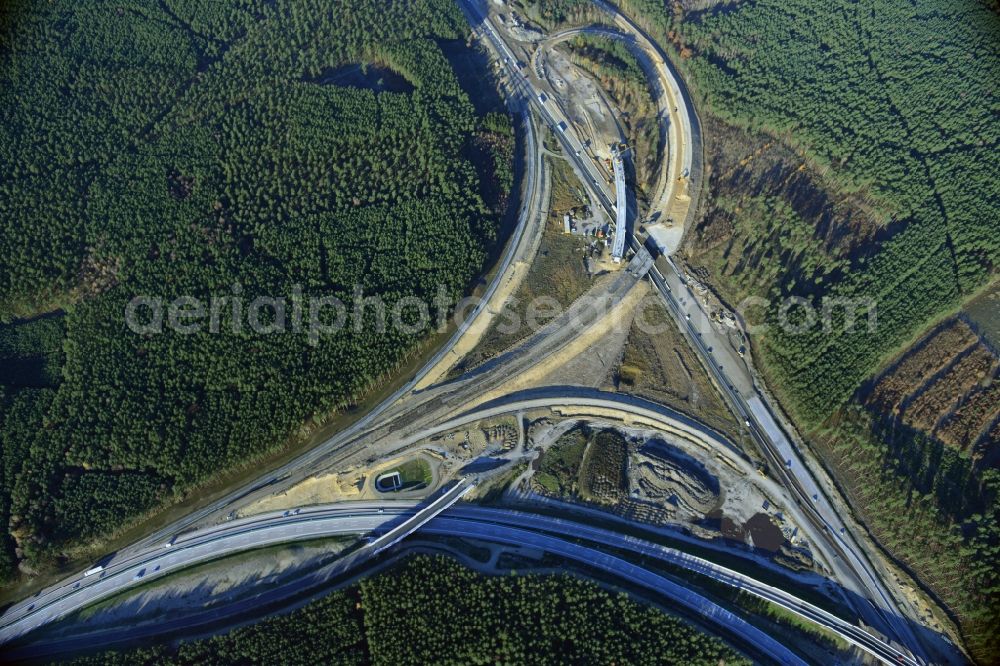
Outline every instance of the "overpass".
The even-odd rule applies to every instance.
[[[115,556],[98,575],[83,576],[79,573],[12,606],[0,618],[0,642],[29,628],[47,623],[106,596],[109,590],[118,590],[143,568],[147,572],[140,577],[144,582],[173,570],[182,562],[187,566],[219,557],[220,553],[214,539],[225,535],[232,549],[249,549],[295,540],[321,537],[325,533],[313,508],[303,508],[300,512],[274,512],[249,518],[239,518],[195,530],[163,535],[158,542],[150,541]],[[747,474],[753,474],[753,468],[725,438],[700,423],[670,409],[635,397],[578,388],[545,391],[533,390],[494,400],[432,426],[415,430],[398,441],[399,447],[405,448],[420,440],[484,419],[525,410],[561,407],[607,409],[651,423],[708,451],[713,451]],[[355,524],[353,532],[366,532],[365,524]],[[369,506],[365,503],[345,503],[344,507]],[[462,487],[457,486],[448,491],[464,495]],[[447,502],[454,497],[447,493],[439,501]],[[375,524],[373,530],[381,528],[384,520]],[[370,546],[363,551],[370,554],[374,550]],[[633,262],[644,254],[638,251]],[[788,509],[794,516],[796,506]]]
[[[375,555],[391,547],[424,525],[445,510],[452,506],[469,492],[475,488],[475,483],[467,483],[467,479],[463,478],[441,496],[420,510],[408,519],[372,541],[368,546]]]
[[[777,477],[790,484],[788,488],[802,497],[804,513],[808,516],[828,562],[842,580],[852,583],[871,603],[858,604],[857,610],[874,626],[882,627],[924,659],[923,647],[908,624],[897,616],[899,605],[866,552],[839,516],[828,496],[837,492],[832,483],[819,492],[807,493],[802,487],[816,486],[813,474],[801,452],[789,445],[795,465],[787,470],[783,460],[775,466]],[[668,256],[671,274],[661,274],[655,266],[648,274],[680,327],[692,344],[747,427],[751,435],[762,447],[767,455],[777,457],[776,445],[758,420],[760,409],[750,411],[746,401],[760,394],[741,359],[731,359],[728,342],[709,345],[699,334],[709,337],[709,332],[693,329],[694,322],[686,319],[666,282],[675,281],[674,287],[679,294],[687,282]],[[653,46],[666,88],[676,103],[673,116],[678,116],[677,122],[670,122],[675,147],[668,168],[671,173],[670,183],[676,184],[687,180],[698,157],[691,148],[692,127],[695,117],[679,80],[670,69],[666,58],[645,33],[612,4],[604,0],[593,0],[594,4],[610,14],[618,26]],[[618,216],[604,183],[596,178],[589,178],[583,183],[611,216]],[[583,173],[588,173],[589,161],[580,159],[565,132],[557,132],[559,140],[569,148],[567,158]],[[499,43],[499,51],[513,54],[486,17],[480,17],[492,42]],[[509,59],[508,70],[532,91],[536,85]],[[541,113],[556,126],[561,119],[544,107]],[[642,244],[633,236],[629,243],[636,251]],[[762,397],[760,401],[766,412],[773,411]],[[695,310],[707,321],[706,317],[696,305]]]
[[[830,497],[838,491],[831,481],[825,490],[819,476],[807,463],[805,455],[795,447],[778,424],[769,405],[762,397],[745,363],[738,357],[725,338],[718,334],[671,257],[666,257],[667,270],[661,270],[657,262],[648,275],[686,338],[704,360],[721,393],[746,425],[748,433],[765,455],[775,476],[795,495],[802,514],[818,538],[811,540],[824,553],[827,563],[838,579],[869,602],[856,604],[856,609],[871,626],[879,627],[915,653],[921,661],[928,661],[922,645],[898,608],[890,590],[880,577],[875,565],[841,516]],[[632,240],[634,247],[639,247],[638,241]]]
[[[303,528],[305,528],[305,531],[308,531],[308,524],[304,521],[299,521],[299,523],[296,527],[296,529]],[[35,604],[31,604],[31,607],[29,607],[29,612],[33,609]],[[0,627],[2,627],[4,626],[1,621],[0,623]],[[279,520],[279,522],[284,522],[283,520]],[[26,601],[24,605],[27,606],[27,602]],[[529,96],[529,100],[531,100],[531,96]],[[374,417],[374,414],[370,416]],[[274,478],[278,478],[277,476]],[[23,607],[24,606],[20,607],[23,608]],[[502,45],[502,40],[501,43]]]
[[[117,565],[98,581],[82,579],[83,587],[67,582],[60,595],[35,601],[43,615],[28,613],[11,622],[6,615],[0,622],[0,640],[5,642],[45,624],[57,609],[62,616],[145,582],[135,579],[138,570],[157,571],[151,578],[204,561],[268,544],[347,534],[376,531],[402,516],[405,521],[385,534],[379,546],[374,542],[332,564],[324,576],[326,580],[361,564],[365,558],[385,549],[416,529],[426,534],[477,539],[546,551],[661,594],[778,663],[802,663],[798,656],[738,615],[689,588],[597,547],[616,550],[672,565],[764,599],[834,633],[883,662],[916,664],[910,656],[874,635],[780,588],[682,551],[636,537],[566,519],[506,509],[477,506],[449,506],[472,487],[461,483],[423,510],[412,502],[348,502],[304,508],[300,511],[273,512],[188,533],[171,548],[156,547],[134,561]],[[246,601],[251,604],[277,603],[302,591],[301,582],[292,581]],[[200,626],[204,619],[199,613],[217,613],[219,609],[205,609],[153,629],[160,632]],[[79,639],[70,637],[22,648],[26,656],[36,656],[64,642],[68,652]],[[129,627],[113,629],[128,632]]]
[[[63,618],[74,612],[135,586],[141,585],[170,573],[231,554],[279,544],[320,538],[337,534],[360,534],[379,531],[398,514],[383,515],[385,507],[401,504],[414,513],[403,522],[343,558],[338,565],[344,571],[353,569],[369,558],[394,545],[464,497],[476,485],[463,479],[438,498],[420,509],[415,503],[383,502],[360,502],[268,513],[230,521],[186,532],[166,542],[148,546],[136,553],[110,561],[103,569],[66,578],[59,584],[7,609],[0,619],[0,644],[6,643],[32,630]],[[330,518],[336,519],[336,529],[331,529]]]

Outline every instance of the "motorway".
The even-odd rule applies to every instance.
[[[855,603],[855,609],[872,626],[879,628],[920,655],[922,651],[915,635],[885,585],[833,505],[826,492],[820,487],[804,461],[804,457],[778,426],[770,410],[755,387],[745,363],[734,353],[727,340],[715,331],[708,316],[700,307],[677,270],[663,275],[655,266],[649,275],[694,348],[698,350],[720,389],[747,426],[751,436],[769,459],[769,467],[797,497],[798,503],[815,527],[813,543],[825,552],[826,563],[846,587],[879,607]],[[673,294],[686,294],[676,298]]]
[[[813,541],[825,549],[827,563],[846,586],[874,605],[856,604],[858,613],[870,623],[915,652],[924,661],[928,661],[923,648],[876,569],[835,508],[828,495],[836,492],[832,482],[818,483],[813,474],[822,473],[807,466],[805,457],[783,432],[766,397],[756,387],[747,365],[732,349],[728,341],[717,333],[674,262],[667,257],[668,271],[660,271],[656,265],[649,275],[680,327],[717,380],[719,387],[748,427],[755,440],[770,457],[772,469],[796,492],[815,528]],[[476,24],[502,54],[511,76],[536,92],[530,98],[551,126],[569,126],[556,104],[541,104],[537,84],[529,73],[522,72],[513,51],[488,18],[479,13],[471,0],[462,4],[475,14]],[[680,100],[667,123],[691,138],[690,101],[674,74],[664,63],[660,70],[665,78],[660,84],[663,89],[671,91]],[[578,151],[582,141],[567,131],[555,132],[567,148],[567,159],[574,163],[579,173],[593,173],[593,164]],[[684,176],[675,169],[690,169],[696,152],[689,141],[682,141],[680,150],[675,147],[668,168],[673,172],[668,181],[674,183]],[[615,17],[616,24],[647,45],[653,42],[630,19],[608,3],[595,0],[596,4]],[[592,177],[584,181],[611,217],[616,213],[602,179]],[[633,251],[641,248],[641,242],[637,239],[632,242]]]
[[[518,58],[493,26],[491,21],[484,17],[474,0],[459,0],[459,4],[474,30],[479,32],[495,50],[518,89],[524,90],[526,100],[551,129],[562,146],[570,163],[583,183],[595,194],[602,205],[615,218],[615,204],[613,198],[607,191],[604,172],[589,159],[583,157],[587,152],[585,143],[571,129],[569,119],[564,116],[557,105],[541,95],[544,91],[539,89],[539,84],[521,71]]]
[[[299,512],[271,512],[182,535],[169,547],[154,547],[126,562],[121,562],[96,575],[68,582],[59,593],[35,600],[36,608],[23,616],[21,626],[0,628],[0,640],[5,642],[35,626],[39,626],[134,586],[204,561],[266,545],[363,532],[385,532],[365,547],[369,556],[388,547],[383,540],[395,541],[418,528],[424,534],[471,538],[545,551],[599,570],[662,595],[778,663],[803,664],[799,657],[746,621],[693,590],[597,547],[621,551],[676,567],[740,589],[778,605],[808,621],[825,628],[886,663],[917,663],[900,651],[871,634],[787,592],[717,564],[659,544],[569,520],[504,509],[458,505],[438,514],[468,490],[460,484],[426,507],[419,507],[412,502],[349,502],[310,507]],[[60,641],[45,641],[34,649],[42,653]],[[291,595],[297,587],[273,593],[272,600]],[[359,558],[356,552],[347,557],[355,567]],[[184,619],[170,625],[172,630],[179,629]],[[27,654],[33,654],[30,646],[22,649]]]
[[[744,468],[745,473],[753,473],[751,468],[723,437],[699,423],[668,408],[636,398],[613,393],[591,392],[581,396],[579,390],[567,390],[564,394],[551,390],[498,400],[449,419],[432,420],[433,425],[415,430],[394,443],[400,448],[405,448],[418,441],[457,429],[468,424],[502,415],[535,409],[588,407],[611,410],[656,424],[661,429],[694,442],[708,453],[727,456],[731,465]],[[81,581],[76,577],[71,577],[28,599],[11,606],[0,620],[0,637],[24,618],[33,617],[41,621],[48,621],[70,610],[67,606],[51,606],[54,602],[75,589],[74,585]],[[144,558],[150,552],[157,552],[173,539],[178,543],[188,543],[187,531],[163,535],[159,542],[150,540],[120,553],[107,565],[100,579],[108,578],[111,571],[127,570],[134,573],[148,561]],[[205,527],[197,533],[209,536],[254,523],[251,519],[239,519]],[[298,539],[318,536],[300,523],[290,534]],[[213,549],[205,549],[205,558],[218,556]],[[280,518],[279,514],[263,514],[265,520]],[[279,541],[253,541],[257,546]],[[253,544],[245,540],[241,545],[245,548]],[[45,608],[52,608],[52,614],[46,614]],[[304,508],[302,513],[310,513],[312,509]]]
[[[124,586],[144,567],[141,581],[178,567],[189,553],[219,554],[212,536],[234,535],[243,548],[313,537],[323,533],[313,508],[301,510],[304,518],[272,514],[227,522],[184,533],[255,495],[267,494],[364,451],[371,442],[389,438],[402,442],[455,421],[444,416],[561,349],[568,338],[562,316],[518,349],[456,381],[415,392],[415,388],[471,327],[471,322],[459,328],[445,346],[411,380],[358,421],[325,442],[268,475],[200,509],[115,555],[101,577],[71,578],[11,607],[0,620],[0,638],[21,633],[28,617],[36,627],[79,607],[77,600],[90,602]],[[665,271],[654,267],[649,275],[676,319],[763,450],[770,454],[775,472],[802,501],[802,512],[813,521],[829,555],[827,559],[843,584],[874,600],[886,613],[865,607],[857,609],[873,627],[885,627],[915,652],[920,647],[905,621],[899,618],[890,594],[826,496],[831,484],[817,483],[796,448],[785,437],[765,399],[756,390],[748,368],[724,341],[713,339],[714,330],[685,284],[678,268],[667,258]],[[524,105],[532,107],[551,127],[565,121],[557,106],[543,103],[530,78],[521,73],[513,52],[488,21],[475,14],[475,6],[461,3],[503,59]],[[568,159],[604,208],[613,216],[615,210],[602,173],[584,156],[583,143],[573,132],[556,131]],[[667,183],[679,182],[678,172],[699,155],[684,139],[688,102],[682,88],[668,69],[662,88],[676,92],[686,103],[676,105],[686,113],[670,119],[671,131],[680,131],[682,150],[674,149]],[[487,294],[492,294],[507,269],[527,225],[537,210],[534,204],[523,205],[517,229]],[[624,270],[606,289],[609,299],[621,299],[641,276]],[[528,159],[526,198],[535,202],[540,159]],[[369,530],[375,518],[359,516],[353,521],[339,523],[338,529],[359,532]],[[527,137],[529,156],[540,156],[541,150],[529,119]],[[600,2],[641,39],[648,39],[624,17]],[[559,402],[551,395],[529,404],[551,407]],[[444,518],[437,518],[420,529],[432,532]],[[258,519],[281,527],[270,533]],[[163,547],[174,535],[180,535],[176,546]],[[633,239],[631,249],[638,251],[641,243]],[[613,408],[627,411],[619,401]]]
[[[542,151],[528,106],[522,96],[515,94],[508,98],[508,107],[520,116],[523,123],[526,161],[522,200],[515,228],[499,263],[494,277],[476,306],[442,347],[409,380],[358,420],[321,443],[266,475],[250,482],[123,549],[123,553],[168,539],[174,534],[207,520],[255,494],[277,491],[279,485],[287,487],[308,476],[321,464],[330,465],[357,452],[358,444],[383,417],[387,411],[404,397],[423,387],[432,376],[437,374],[461,339],[471,330],[482,325],[481,320],[498,307],[493,298],[513,262],[531,259],[525,245],[531,245],[526,238],[543,226],[545,215],[540,212],[545,206],[543,199],[547,194],[543,169]]]
[[[12,609],[3,619],[0,640],[10,631],[21,633],[137,583],[133,577],[141,570],[147,570],[142,581],[179,568],[218,557],[222,554],[288,541],[315,538],[329,534],[320,518],[331,515],[341,519],[355,517],[359,512],[392,506],[413,507],[412,503],[345,503],[325,507],[308,507],[290,515],[274,512],[209,527],[197,532],[181,534],[169,549],[161,543],[131,557],[117,560],[96,578],[67,579],[63,585]],[[562,395],[551,390],[540,390],[541,396],[495,401],[428,430],[416,433],[404,445],[487,418],[534,409],[563,407],[609,409],[654,423],[661,429],[697,442],[707,453],[718,455],[728,452],[730,464],[744,468],[744,473],[753,474],[752,466],[741,458],[737,450],[728,450],[725,440],[699,423],[659,405],[619,394],[591,391]],[[514,525],[537,524],[551,531],[561,524],[561,534],[578,536],[615,534],[566,521],[507,511]],[[680,558],[700,567],[715,567],[722,581],[743,575],[676,551],[670,551]],[[340,533],[359,532],[373,529],[367,523],[348,520],[337,523]],[[386,547],[409,531],[394,530],[372,544],[376,552]],[[598,539],[602,544],[615,546],[622,539],[636,546],[642,543],[619,535]],[[793,612],[801,611],[792,595],[780,590]],[[852,643],[851,632],[859,629],[838,619],[850,630],[840,630]],[[92,592],[67,602],[79,592],[78,584]],[[464,508],[452,510],[449,514],[478,511]],[[224,537],[230,545],[220,549],[219,540]],[[773,592],[759,595],[773,601]],[[447,498],[453,502],[462,495],[454,494]],[[799,511],[790,506],[789,514],[793,516]],[[456,486],[453,493],[467,490]],[[803,616],[812,619],[815,611]],[[414,523],[409,526],[415,530],[420,524]],[[356,555],[350,564],[359,562]],[[866,640],[873,640],[865,631]]]

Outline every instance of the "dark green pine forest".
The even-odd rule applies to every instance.
[[[223,314],[219,333],[139,335],[125,326],[125,307],[136,295],[163,298],[241,295],[247,304],[257,297],[336,296],[350,307],[356,286],[391,303],[411,295],[432,303],[440,284],[454,301],[470,286],[497,241],[501,199],[511,187],[512,128],[507,115],[478,115],[441,47],[460,48],[468,27],[452,0],[303,0],[21,1],[5,3],[0,30],[0,472],[0,579],[15,576],[17,563],[43,568],[229,469],[248,465],[289,441],[305,423],[353,404],[393,371],[426,334],[349,328],[311,344],[306,331],[266,335],[234,330],[232,316]],[[486,168],[470,159],[492,149]]]
[[[757,320],[771,325],[765,334],[750,337],[755,363],[793,422],[836,472],[858,512],[884,547],[931,591],[958,624],[975,659],[995,664],[1000,648],[1000,470],[980,467],[972,457],[900,426],[891,416],[874,418],[858,408],[857,396],[879,371],[926,332],[997,281],[1000,267],[1000,7],[995,0],[787,0],[664,2],[660,0],[615,0],[662,48],[684,78],[700,119],[707,164],[700,209],[680,257],[734,309],[749,295],[767,299],[772,307],[750,310]],[[520,0],[531,17],[550,26],[603,20],[588,0]],[[821,312],[824,302],[835,305],[829,331],[819,320],[792,330],[775,325],[787,297],[803,298]],[[849,328],[842,303],[854,301],[855,327]],[[802,324],[801,309],[792,307],[791,323]],[[869,329],[868,304],[877,313]]]
[[[829,331],[818,323],[799,332],[775,326],[753,344],[772,388],[795,421],[826,456],[857,511],[890,554],[920,580],[948,611],[975,660],[994,663],[1000,654],[1000,473],[977,464],[971,457],[893,423],[891,416],[873,421],[851,405],[868,380],[929,327],[997,280],[1000,265],[1000,167],[996,156],[1000,140],[1000,16],[995,2],[972,0],[785,2],[769,0],[744,4],[731,13],[721,6],[687,14],[675,33],[689,78],[696,81],[704,110],[747,133],[762,130],[788,145],[838,203],[831,204],[795,188],[747,187],[731,209],[731,241],[715,250],[733,256],[728,264],[705,262],[724,291],[738,284],[772,301],[771,322],[783,298],[796,295],[818,305],[855,300],[857,323],[852,332],[838,307]],[[867,303],[875,304],[875,321],[867,321]]]

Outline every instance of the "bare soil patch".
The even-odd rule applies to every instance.
[[[649,333],[638,323],[634,323],[630,330],[622,358],[612,376],[612,382],[618,391],[643,397],[676,409],[700,420],[730,437],[734,441],[739,441],[739,427],[719,395],[700,362],[681,333],[669,318],[664,306],[654,297],[643,302],[644,309],[637,318],[641,317],[654,328],[649,329],[663,332]]]
[[[906,352],[867,388],[861,392],[860,399],[870,410],[884,418],[897,418],[905,425],[937,439],[948,446],[969,454],[981,464],[995,465],[1000,408],[1000,359],[992,347],[962,320],[951,319],[938,326]]]

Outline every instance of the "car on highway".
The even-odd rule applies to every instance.
[[[133,580],[138,580],[142,578],[145,574],[147,569],[143,568],[136,572],[137,573],[133,576]]]

